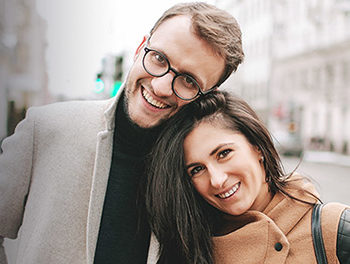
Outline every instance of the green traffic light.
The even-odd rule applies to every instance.
[[[104,84],[103,80],[99,78],[97,78],[95,82],[95,87],[94,92],[98,94],[103,92],[104,90],[105,85]]]
[[[114,86],[113,84],[113,88],[111,92],[111,97],[114,97],[116,95],[122,84],[122,82],[120,81],[115,81]]]

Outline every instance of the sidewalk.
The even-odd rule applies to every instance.
[[[303,159],[306,161],[320,163],[326,163],[338,165],[343,166],[349,166],[350,168],[350,155],[343,155],[338,153],[323,151],[306,151],[305,150]]]

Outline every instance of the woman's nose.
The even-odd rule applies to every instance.
[[[221,169],[217,168],[211,168],[210,173],[210,180],[212,187],[217,188],[215,189],[222,188],[228,177],[226,172]]]

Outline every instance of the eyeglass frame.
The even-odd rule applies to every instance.
[[[185,101],[190,101],[195,99],[198,97],[203,96],[211,92],[215,89],[219,87],[221,85],[216,84],[211,88],[206,91],[203,91],[195,78],[188,74],[178,72],[178,71],[171,67],[170,63],[167,57],[161,52],[157,50],[147,47],[149,42],[149,39],[148,39],[144,48],[145,54],[143,55],[142,64],[145,71],[149,74],[154,77],[161,77],[167,74],[171,71],[175,73],[175,75],[173,78],[171,87],[174,94],[179,98]],[[174,83],[177,77],[179,77],[180,76],[187,76],[191,78],[195,83],[195,84],[198,88],[198,90],[197,94],[193,97],[189,99],[183,97],[178,94],[174,88]],[[147,54],[152,51],[155,52],[159,54],[166,60],[168,67],[167,71],[160,75],[156,75],[152,73],[148,70],[147,69],[145,65],[145,58]]]

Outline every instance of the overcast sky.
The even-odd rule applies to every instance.
[[[136,49],[142,38],[150,29],[158,17],[168,8],[176,3],[192,1],[186,0],[150,0],[146,1],[132,0],[121,1],[117,0],[59,0],[55,1],[37,0],[37,6],[38,12],[47,23],[47,39],[48,45],[46,54],[49,82],[49,90],[54,94],[63,94],[70,97],[82,97],[92,90],[96,74],[101,69],[101,59],[107,54],[115,54],[125,51],[129,52]],[[212,4],[216,1],[204,1]]]

